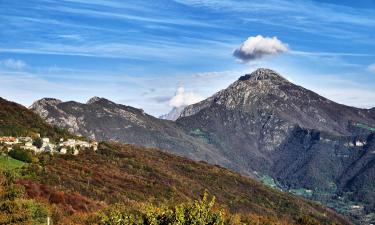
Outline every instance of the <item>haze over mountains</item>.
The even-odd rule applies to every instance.
[[[128,106],[117,104],[105,99],[93,98],[85,104],[74,102],[64,102],[54,99],[42,99],[34,103],[30,108],[49,123],[67,129],[76,134],[100,140],[111,140],[158,148],[194,159],[215,163],[253,177],[272,177],[280,188],[291,191],[302,190],[304,196],[321,201],[347,214],[349,209],[342,209],[343,205],[364,207],[360,214],[371,216],[375,208],[375,183],[371,181],[375,178],[375,109],[360,109],[336,103],[302,87],[293,84],[274,71],[267,69],[260,69],[241,77],[227,88],[200,102],[186,107],[176,122],[158,119],[146,114],[141,110]]]
[[[162,119],[170,120],[174,121],[178,119],[185,108],[185,106],[182,106],[178,107],[173,107],[171,111],[168,113],[160,116],[159,118]]]

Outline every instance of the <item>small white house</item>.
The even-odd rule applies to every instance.
[[[49,138],[42,138],[42,142],[45,143],[49,143],[50,142]]]
[[[60,149],[60,154],[66,154],[67,152],[67,148],[64,148],[64,147]]]
[[[360,147],[364,146],[365,144],[366,146],[366,142],[364,141],[357,140],[355,143],[355,146]]]

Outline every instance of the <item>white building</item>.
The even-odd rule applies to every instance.
[[[27,142],[22,146],[20,147],[23,149],[30,150],[36,152],[40,151],[39,150],[37,147],[32,144],[32,142]]]
[[[92,147],[94,150],[95,151],[97,150],[97,146],[98,146],[97,142],[93,142],[91,143],[84,141],[72,139],[69,139],[63,142],[60,142],[58,146],[59,146],[60,152],[61,154],[65,154],[67,153],[69,148],[70,148],[73,150],[73,154],[76,155],[78,154],[80,149],[87,149]]]

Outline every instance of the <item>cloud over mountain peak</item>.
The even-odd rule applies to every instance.
[[[288,45],[282,42],[276,37],[263,37],[261,34],[256,36],[252,36],[242,43],[240,47],[234,50],[233,56],[237,58],[241,61],[245,63],[263,58],[269,56],[281,54],[287,52],[289,48]]]

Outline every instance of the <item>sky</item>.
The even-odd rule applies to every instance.
[[[172,108],[194,103],[210,96],[234,82],[242,75],[261,67],[273,69],[294,83],[302,86],[340,103],[362,108],[375,107],[375,0],[345,1],[326,0],[322,1],[302,0],[298,1],[282,0],[147,0],[134,1],[112,0],[0,0],[0,97],[28,106],[42,97],[51,97],[67,101],[72,100],[84,103],[93,96],[105,97],[115,102],[144,109],[147,113],[156,116],[166,113]]]

